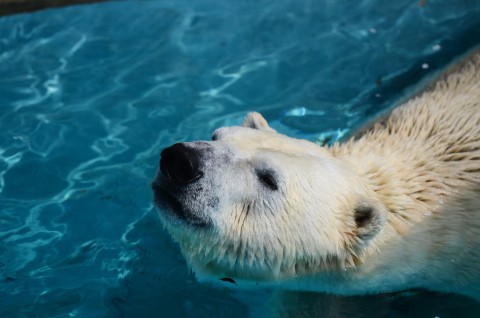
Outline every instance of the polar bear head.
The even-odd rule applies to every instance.
[[[249,113],[240,127],[226,127],[218,129],[212,134],[212,141],[178,143],[162,151],[159,171],[152,184],[160,217],[170,233],[179,244],[189,264],[200,278],[214,278],[229,277],[238,282],[287,282],[299,276],[318,275],[344,269],[355,265],[356,259],[371,243],[384,226],[386,217],[385,209],[362,179],[345,163],[333,156],[329,150],[311,142],[288,137],[273,131],[259,113]]]

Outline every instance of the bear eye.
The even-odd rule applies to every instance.
[[[273,172],[269,171],[257,171],[257,174],[260,181],[266,186],[272,190],[278,190],[278,186],[277,181],[274,176]]]

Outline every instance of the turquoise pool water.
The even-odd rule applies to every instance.
[[[354,127],[408,95],[420,82],[454,58],[480,42],[480,1],[394,1],[247,1],[124,1],[74,7],[0,18],[0,317],[267,317],[276,302],[269,300],[273,291],[258,290],[248,291],[199,284],[186,266],[177,247],[164,231],[153,210],[150,183],[157,168],[160,149],[178,141],[209,138],[212,130],[218,126],[238,124],[248,110],[260,110],[279,132],[314,140],[331,141],[341,137]],[[303,302],[292,305],[291,312],[308,316],[371,317],[477,317],[480,304],[459,296],[417,291],[398,294],[363,297],[332,297],[323,302],[315,300],[316,295],[305,293]],[[349,306],[337,306],[343,300]]]

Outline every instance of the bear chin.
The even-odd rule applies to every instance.
[[[154,202],[161,217],[167,218],[166,223],[176,225],[180,225],[197,227],[204,228],[209,226],[210,222],[203,218],[197,216],[184,206],[176,196],[172,194],[163,186],[157,181],[152,182],[152,189],[154,193]]]

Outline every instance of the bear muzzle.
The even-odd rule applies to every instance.
[[[154,201],[161,214],[166,216],[170,223],[185,223],[190,225],[206,227],[209,223],[209,220],[202,209],[197,208],[202,205],[198,198],[204,187],[204,172],[202,167],[205,155],[209,148],[209,144],[196,142],[197,143],[177,143],[165,149],[161,152],[161,156],[158,173],[152,183],[152,189],[154,193]]]

